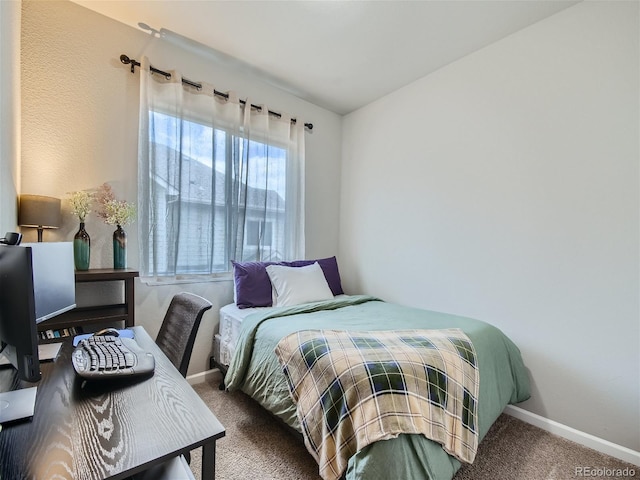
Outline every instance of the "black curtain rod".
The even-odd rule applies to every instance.
[[[140,63],[134,59],[131,59],[123,53],[120,57],[120,61],[124,64],[131,64],[131,73],[134,73],[134,69],[136,66],[141,67]],[[198,83],[189,80],[183,77],[181,80],[183,84],[185,84],[200,90],[202,89],[202,85]],[[171,74],[158,69],[150,65],[150,70],[155,73],[165,76],[167,80],[171,78]],[[227,93],[221,92],[214,89],[213,94],[224,98],[228,100],[229,96]],[[268,109],[268,113],[281,119],[281,114]],[[311,131],[313,128],[313,123],[305,123],[304,126]],[[251,104],[251,107],[260,111],[262,107],[257,105]],[[241,99],[238,101],[245,106],[247,101]],[[292,117],[291,121],[294,125],[296,123],[296,119]]]

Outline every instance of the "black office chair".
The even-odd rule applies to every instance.
[[[212,304],[207,300],[197,295],[185,292],[174,295],[168,308],[159,332],[156,338],[156,343],[163,352],[184,377],[186,376],[197,332],[204,312],[212,308]],[[187,462],[190,463],[190,455],[188,451],[184,456]],[[152,476],[143,479],[153,478],[154,472],[146,472]],[[159,478],[165,478],[162,474]]]
[[[212,308],[212,304],[207,300],[197,295],[184,292],[175,295],[171,301],[156,339],[156,343],[185,378],[187,371],[197,332],[204,312]]]

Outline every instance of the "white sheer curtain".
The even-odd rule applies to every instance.
[[[212,274],[230,270],[230,260],[243,261],[286,260],[304,257],[304,121],[293,123],[285,113],[279,118],[269,114],[265,105],[260,110],[241,104],[235,92],[230,92],[228,101],[213,94],[214,87],[204,83],[201,89],[182,85],[180,72],[172,71],[170,79],[150,72],[148,58],[141,59],[138,195],[141,275],[148,277],[179,277],[183,275]]]

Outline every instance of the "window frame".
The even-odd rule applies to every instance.
[[[157,108],[148,110],[150,126],[154,120],[151,119],[153,115],[158,114],[168,117],[178,122],[189,122],[202,128],[211,129],[212,146],[215,150],[217,144],[215,138],[218,132],[225,134],[224,163],[224,213],[225,233],[223,261],[219,266],[226,266],[225,270],[213,270],[214,253],[210,254],[212,271],[199,273],[188,272],[188,268],[180,268],[179,256],[176,260],[176,273],[172,274],[166,269],[162,272],[157,271],[151,276],[146,278],[146,283],[152,284],[185,283],[226,280],[230,278],[232,273],[231,258],[232,245],[233,205],[232,200],[234,179],[233,170],[234,147],[239,148],[238,154],[242,155],[243,149],[253,143],[265,145],[267,149],[274,148],[282,151],[282,159],[284,166],[284,175],[281,179],[286,190],[289,184],[291,172],[289,168],[288,147],[286,142],[271,139],[267,142],[268,135],[258,133],[255,137],[247,138],[236,134],[228,123],[204,121],[202,116],[186,111],[181,118],[170,113],[168,108]],[[267,219],[252,220],[245,216],[243,228],[248,228],[248,222],[260,221],[260,232],[265,223],[270,225],[270,234],[269,248],[273,247],[275,240],[273,234],[275,230],[273,222]],[[147,260],[150,265],[154,265],[152,240],[150,235],[146,248]],[[156,184],[158,179],[154,178],[151,162],[155,165],[157,160],[149,158],[150,163],[148,172],[150,184]],[[152,128],[148,128],[150,151],[154,150],[152,145],[165,145],[156,143],[152,137]],[[212,198],[207,204],[209,208],[216,209],[216,198]],[[187,200],[178,202],[180,207],[197,203]],[[212,163],[211,168],[216,170],[215,152],[212,152]],[[167,184],[166,191],[176,188]],[[164,251],[164,256],[168,260],[168,252]],[[243,243],[247,242],[248,237],[244,236]],[[210,235],[215,235],[214,226]],[[251,206],[247,206],[247,212],[251,210]],[[198,161],[191,156],[191,161]],[[283,199],[286,205],[286,194]],[[154,226],[153,231],[158,227]],[[259,246],[255,244],[250,246]]]

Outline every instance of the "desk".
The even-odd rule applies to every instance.
[[[156,361],[154,376],[141,380],[116,380],[119,384],[86,384],[75,374],[70,359],[73,348],[70,337],[64,344],[56,361],[41,363],[42,380],[36,384],[38,388],[33,420],[5,426],[0,433],[0,478],[15,480],[26,479],[47,480],[51,478],[77,480],[119,480],[145,470],[166,460],[202,446],[202,480],[212,480],[215,475],[215,441],[225,435],[225,429],[142,327],[134,327],[136,339],[141,347],[154,354]],[[2,369],[0,373],[0,388],[5,391],[16,387],[15,369]],[[32,385],[23,382],[22,387]]]

